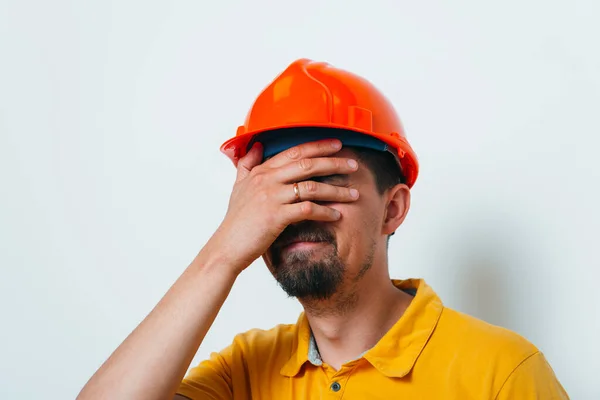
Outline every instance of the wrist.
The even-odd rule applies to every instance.
[[[206,244],[198,254],[192,263],[193,266],[199,270],[208,273],[215,273],[231,279],[234,281],[241,272],[246,267],[231,257],[231,252],[219,244],[219,240],[216,240],[213,236]]]

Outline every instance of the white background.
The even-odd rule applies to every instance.
[[[545,354],[573,399],[600,399],[599,234],[600,34],[598,1],[370,1],[249,1],[4,1],[0,3],[0,399],[73,399],[88,378],[145,316],[184,269],[223,219],[234,175],[233,165],[219,150],[220,144],[235,134],[256,94],[294,59],[306,57],[329,62],[367,77],[385,92],[397,108],[422,165],[408,219],[390,244],[390,262],[393,277],[425,277],[447,305],[516,331],[535,343]],[[237,332],[296,320],[301,307],[284,295],[260,261],[241,276],[193,363],[228,344]]]

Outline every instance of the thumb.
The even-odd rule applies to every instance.
[[[260,142],[255,143],[247,154],[241,158],[239,160],[237,164],[237,177],[236,182],[244,178],[249,174],[251,170],[262,162],[263,154],[263,147]]]

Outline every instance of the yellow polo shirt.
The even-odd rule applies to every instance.
[[[416,289],[416,293],[406,312],[376,345],[357,359],[347,362],[337,371],[321,361],[306,317],[302,312],[296,324],[280,325],[268,331],[256,329],[236,336],[232,344],[192,369],[181,383],[178,393],[193,400],[250,399],[341,399],[354,400],[377,399],[473,399],[518,400],[541,399],[569,399],[567,395],[541,352],[524,338],[508,330],[495,326],[445,307],[432,289],[422,280],[395,280],[394,284],[399,288],[408,291]]]

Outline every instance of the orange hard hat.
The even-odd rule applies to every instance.
[[[284,138],[297,130],[285,128],[329,128],[327,132],[347,132],[382,144],[385,150],[391,151],[399,162],[403,174],[409,187],[414,186],[418,173],[418,161],[416,155],[408,142],[401,122],[392,104],[375,86],[365,79],[357,75],[323,62],[317,62],[307,59],[298,59],[291,64],[265,88],[255,101],[247,115],[244,125],[238,127],[235,137],[225,142],[220,149],[235,163],[246,154],[257,135],[267,133]],[[343,136],[339,136],[345,145]]]

